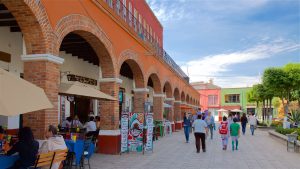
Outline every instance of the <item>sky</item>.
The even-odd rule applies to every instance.
[[[163,26],[164,30],[164,48],[190,78],[190,82],[207,81],[212,78],[214,83],[222,87],[248,87],[261,82],[261,77],[265,68],[282,66],[291,62],[300,62],[300,0],[146,0]]]

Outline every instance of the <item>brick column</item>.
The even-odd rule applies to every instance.
[[[163,94],[154,94],[153,97],[153,108],[154,120],[162,121],[163,119],[163,109],[164,111],[163,107],[164,99],[165,95]]]
[[[174,101],[174,110],[175,120],[174,118],[175,122],[175,130],[181,130],[182,128],[181,112],[181,107],[180,109],[181,101]]]
[[[24,62],[24,79],[44,89],[47,96],[53,105],[53,108],[44,110],[41,110],[24,114],[23,117],[23,126],[31,127],[36,140],[37,139],[44,139],[44,134],[47,127],[51,124],[57,126],[58,124],[58,92],[60,80],[60,76],[59,65],[63,63],[64,59],[59,57],[48,54],[33,54],[31,55],[23,55],[22,59]]]
[[[133,88],[134,94],[134,99],[133,112],[144,112],[146,99],[147,99],[147,95],[149,91],[149,89],[145,88],[135,88],[134,90]]]
[[[99,148],[97,152],[99,153],[108,154],[119,154],[121,150],[120,151],[121,145],[121,135],[119,127],[119,107],[118,96],[120,84],[123,81],[117,78],[104,78],[99,81],[100,83],[100,91],[101,91],[117,99],[116,101],[106,100],[101,100],[99,101],[100,107],[100,114],[101,122],[100,120],[101,128],[101,129],[98,136],[98,143],[97,143]]]
[[[165,102],[173,107],[170,108],[170,111],[167,113],[169,113],[167,119],[171,122],[172,126],[172,130],[174,133],[175,129],[175,125],[174,121],[175,117],[174,112],[174,100],[176,99],[172,98],[165,98]]]

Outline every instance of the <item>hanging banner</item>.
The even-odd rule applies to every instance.
[[[143,132],[144,114],[142,113],[129,113],[129,128],[128,141],[128,145],[129,151],[131,151],[142,152],[143,148]]]
[[[128,123],[129,117],[127,116],[129,116],[128,112],[122,112],[121,119],[121,152],[127,152],[128,150]]]
[[[146,120],[147,132],[146,140],[145,151],[153,151],[153,127],[154,129],[153,113],[146,113],[146,118],[145,116]]]

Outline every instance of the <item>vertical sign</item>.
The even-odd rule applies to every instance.
[[[121,152],[127,152],[128,150],[128,112],[122,112],[121,121]]]
[[[153,121],[153,113],[146,113],[146,119],[147,133],[146,140],[147,138],[146,142],[145,151],[153,151],[153,130],[154,126]]]
[[[142,152],[143,148],[143,132],[144,114],[142,113],[129,113],[129,126],[128,143],[129,151],[131,151]]]

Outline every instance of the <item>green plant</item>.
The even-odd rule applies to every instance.
[[[299,137],[300,135],[300,128],[297,128],[285,129],[281,127],[279,127],[274,130],[279,133],[284,135],[293,133],[294,131],[296,135],[297,134]]]
[[[283,126],[283,122],[279,121],[272,121],[271,127],[282,127]]]
[[[296,110],[292,110],[291,115],[292,116],[288,116],[288,117],[291,122],[299,124],[300,122],[300,109]]]

